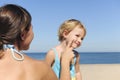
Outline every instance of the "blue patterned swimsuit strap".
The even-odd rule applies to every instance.
[[[12,56],[15,60],[20,61],[24,60],[24,58],[23,54],[22,54],[18,51],[15,49],[14,45],[6,44],[3,45],[4,50],[6,50],[8,48],[11,50]],[[19,56],[20,54],[20,58],[16,57],[15,54],[16,52]]]
[[[59,59],[58,53],[56,49],[57,48],[52,48],[54,52],[55,55],[55,59],[58,60],[59,60],[58,57]]]

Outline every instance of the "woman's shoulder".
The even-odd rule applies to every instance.
[[[37,72],[41,71],[39,72],[46,71],[47,67],[48,66],[44,60],[37,60],[25,55],[24,57],[25,57],[24,63],[26,68],[27,67],[29,69],[33,70],[37,70]]]
[[[25,59],[24,58],[24,63],[31,65],[34,65],[32,66],[37,65],[39,65],[37,66],[45,64],[44,60],[40,60],[34,59],[26,55],[24,55]]]
[[[35,63],[34,67],[35,69],[36,67],[35,72],[38,72],[36,74],[39,76],[42,75],[40,76],[46,80],[54,80],[52,79],[57,80],[57,76],[56,78],[55,74],[50,66],[43,60],[36,60]],[[38,74],[39,74],[40,75],[38,75]],[[46,78],[46,76],[47,76],[47,77]]]
[[[51,66],[50,68],[47,63],[43,60],[37,60],[33,59],[28,56],[25,56],[24,65],[25,69],[27,74],[34,74],[36,77],[41,78],[45,78],[45,76],[48,76],[48,73],[54,74],[52,72]],[[47,78],[46,80],[48,80]],[[32,73],[29,73],[30,72]]]

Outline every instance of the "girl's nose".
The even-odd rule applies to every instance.
[[[81,44],[82,40],[80,37],[78,40]]]

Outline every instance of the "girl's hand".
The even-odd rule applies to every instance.
[[[67,63],[70,64],[75,55],[74,54],[72,45],[73,45],[74,40],[70,42],[69,42],[66,47],[63,53],[62,54],[62,58],[61,56],[62,60],[61,58],[62,62],[63,62],[67,64]]]

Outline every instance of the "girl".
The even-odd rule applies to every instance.
[[[71,19],[66,21],[60,26],[58,33],[58,37],[59,37],[60,44],[48,51],[47,56],[46,54],[46,59],[45,59],[47,63],[51,66],[54,71],[59,79],[61,80],[61,76],[62,74],[61,69],[62,71],[61,64],[61,60],[63,57],[63,52],[65,51],[67,44],[68,46],[70,42],[72,42],[70,46],[71,48],[72,46],[72,50],[70,50],[74,53],[72,53],[74,56],[69,63],[70,68],[68,72],[68,75],[66,75],[72,79],[69,80],[80,80],[82,79],[81,76],[79,65],[79,61],[80,57],[78,52],[73,49],[75,49],[81,46],[82,42],[82,41],[84,38],[86,34],[86,30],[84,26],[81,23],[81,22],[75,19]],[[71,54],[66,54],[69,55]]]

